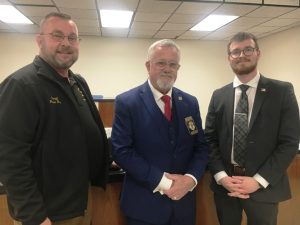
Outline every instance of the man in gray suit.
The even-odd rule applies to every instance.
[[[241,225],[242,212],[245,211],[249,225],[277,225],[278,203],[291,198],[290,188],[286,171],[297,152],[300,134],[299,113],[298,107],[292,84],[285,82],[266,78],[257,70],[257,64],[261,55],[256,37],[250,33],[240,32],[231,39],[228,45],[228,59],[235,76],[233,82],[213,92],[207,115],[205,133],[210,146],[210,158],[209,167],[214,179],[212,179],[212,188],[219,221],[220,225]],[[238,113],[240,101],[246,101],[245,111]],[[245,126],[241,126],[237,119],[242,115],[246,115]]]

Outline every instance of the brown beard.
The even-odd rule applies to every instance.
[[[235,67],[231,65],[231,67],[234,73],[238,75],[246,75],[252,72],[256,69],[257,65],[257,63],[253,64],[249,66],[240,68]],[[240,63],[238,62],[234,63],[236,64]]]

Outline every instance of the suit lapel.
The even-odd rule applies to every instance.
[[[249,127],[249,131],[250,131],[261,107],[264,100],[267,95],[268,91],[267,79],[261,75],[261,77],[258,84],[256,94],[252,111]]]
[[[154,121],[158,121],[162,119],[163,119],[161,110],[160,110],[155,101],[154,97],[148,84],[148,81],[147,81],[141,86],[140,93],[139,92],[141,100],[142,101],[144,106],[147,110],[149,113],[152,118],[153,116]],[[160,124],[159,122],[156,124]]]
[[[225,107],[224,114],[225,112],[226,118],[227,123],[228,121],[228,126],[226,126],[229,130],[230,134],[232,134],[233,121],[234,109],[234,98],[235,88],[234,90],[233,85],[232,83],[226,87],[228,88],[224,94],[225,101],[224,105],[229,107]],[[232,135],[229,136],[232,137]]]
[[[177,117],[178,131],[177,137],[181,137],[183,136],[182,132],[186,132],[184,131],[188,128],[180,126],[185,125],[185,122],[183,122],[184,118],[192,115],[190,113],[188,110],[189,107],[188,106],[185,100],[185,99],[178,89],[174,88],[173,87],[172,96],[172,103],[173,103],[176,110],[175,111]],[[177,143],[178,145],[178,140]]]

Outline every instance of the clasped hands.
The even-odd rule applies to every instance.
[[[168,179],[172,180],[172,184],[169,190],[163,190],[163,193],[173,200],[179,200],[187,194],[195,185],[195,181],[190,177],[185,175],[177,174],[173,174],[165,173],[165,175]]]
[[[227,176],[219,180],[221,185],[229,191],[228,195],[232,197],[237,197],[243,199],[248,199],[250,196],[250,194],[256,191],[260,188],[259,184],[253,177],[241,176],[235,176],[229,177],[231,176]]]

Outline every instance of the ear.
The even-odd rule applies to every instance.
[[[257,55],[260,59],[261,53],[259,49],[255,50],[257,51]]]
[[[227,56],[228,62],[230,62],[230,55]]]
[[[150,61],[148,61],[150,60],[146,61],[145,66],[146,66],[148,73],[150,70]]]
[[[42,39],[41,35],[38,34],[38,36],[37,34],[35,39],[37,44],[40,49],[42,44]]]

